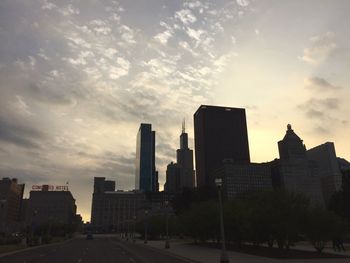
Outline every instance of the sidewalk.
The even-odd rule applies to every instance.
[[[344,245],[347,250],[345,252],[341,251],[343,252],[334,251],[331,245],[331,242],[328,242],[328,243],[322,252],[327,253],[341,255],[345,255],[350,256],[349,244],[344,244]],[[315,251],[315,249],[311,246],[305,242],[301,243],[299,243],[295,245],[295,246],[291,248],[294,249],[309,251]]]
[[[150,241],[144,246],[149,246],[153,248],[161,250],[165,253],[169,253],[179,257],[183,257],[195,262],[208,263],[220,263],[220,251],[219,249],[203,247],[186,244],[186,241],[172,241],[170,244],[170,249],[164,249],[164,241]],[[350,259],[309,259],[277,259],[262,257],[241,253],[236,252],[228,251],[228,255],[231,263],[269,263],[267,262],[276,263],[300,263],[304,262],[309,263],[350,263]]]

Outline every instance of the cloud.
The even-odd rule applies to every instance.
[[[131,45],[136,44],[135,38],[135,34],[133,30],[129,27],[125,25],[123,25],[119,28],[119,32],[121,33],[121,39],[125,41],[126,43]]]
[[[323,126],[332,127],[340,122],[337,115],[340,107],[340,100],[337,98],[331,98],[319,99],[311,98],[302,104],[298,105],[298,109],[304,112],[305,116],[309,119],[309,123],[314,124],[314,130],[320,133],[324,133],[326,129],[321,129],[318,127],[325,127]],[[328,129],[328,133],[332,132]]]
[[[313,77],[309,78],[306,78],[304,82],[306,88],[316,89],[322,91],[333,91],[341,89],[341,87],[333,85],[323,78],[319,77]]]
[[[184,24],[186,25],[191,24],[197,21],[197,19],[191,11],[192,10],[187,9],[183,9],[181,10],[176,12],[175,14],[175,18],[179,20]]]
[[[74,101],[73,99],[73,95],[72,94],[68,94],[64,89],[59,89],[59,86],[55,86],[55,85],[49,87],[39,83],[31,84],[30,84],[28,88],[28,92],[29,96],[39,102],[47,104],[62,106],[72,105]]]
[[[47,1],[48,0],[45,0],[43,6],[42,4],[42,9],[49,9],[49,10],[53,9],[57,7],[56,5],[52,3]]]
[[[325,133],[329,134],[333,132],[333,129],[328,129],[324,127],[334,127],[343,123],[339,119],[340,107],[341,103],[340,99],[336,98],[327,98],[321,99],[311,98],[302,104],[298,105],[298,109],[302,111],[308,120],[308,124],[311,125],[313,131],[320,134],[325,134]]]
[[[80,208],[89,213],[93,178],[98,175],[116,179],[119,189],[132,189],[134,185],[134,164],[135,138],[139,122],[151,122],[157,132],[157,168],[160,173],[160,183],[164,180],[166,164],[174,160],[182,118],[190,119],[197,106],[212,101],[211,89],[217,85],[220,74],[228,64],[231,45],[227,47],[223,46],[228,34],[232,35],[232,20],[239,15],[235,3],[229,5],[225,2],[187,1],[181,4],[138,9],[129,1],[93,1],[79,2],[46,0],[36,4],[21,4],[17,1],[5,1],[1,9],[0,77],[1,81],[0,116],[7,116],[0,119],[0,159],[0,174],[23,174],[22,180],[28,183],[50,183],[70,180],[70,186]],[[11,10],[18,10],[22,18],[9,16]],[[192,128],[189,124],[189,135]]]
[[[301,59],[307,63],[315,65],[325,61],[329,58],[338,47],[337,43],[335,41],[335,34],[332,32],[327,32],[326,34],[322,35],[315,36],[310,38],[311,45],[309,47],[305,48],[304,49],[304,53]]]
[[[172,37],[172,32],[168,30],[165,31],[156,35],[154,38],[160,42],[160,43],[165,44],[167,43],[170,37]]]
[[[25,115],[29,116],[34,115],[32,114],[34,113],[30,112],[29,107],[22,96],[16,95],[16,100],[13,105],[14,107],[17,111],[18,112]]]
[[[39,142],[43,140],[46,136],[40,131],[36,129],[18,123],[12,122],[0,116],[0,141],[5,142],[16,145],[21,147],[30,148],[39,148],[40,146]]]
[[[249,1],[247,0],[236,0],[236,2],[239,6],[243,7],[247,7],[249,5]]]

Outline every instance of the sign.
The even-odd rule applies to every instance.
[[[56,185],[58,186],[50,185],[33,185],[32,188],[32,190],[37,191],[69,191],[68,186],[66,185]]]

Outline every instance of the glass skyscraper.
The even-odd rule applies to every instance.
[[[140,126],[137,136],[136,153],[136,163],[135,186],[135,190],[141,190],[147,192],[153,192],[158,191],[158,173],[155,167],[155,131],[152,131],[152,125],[143,123]]]

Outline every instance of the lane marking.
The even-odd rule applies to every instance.
[[[44,254],[40,254],[40,257],[44,257],[46,255]]]
[[[130,258],[128,259],[132,262],[137,262],[132,258]]]
[[[80,259],[76,262],[78,263],[82,262],[82,259]]]

